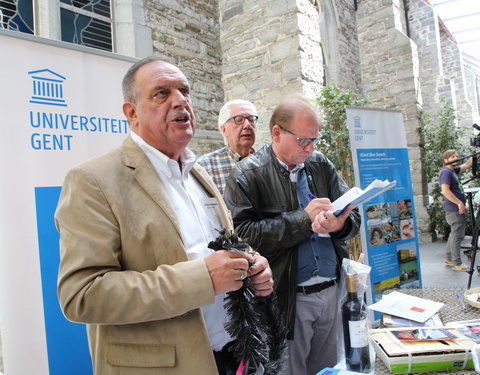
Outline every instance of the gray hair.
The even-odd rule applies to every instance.
[[[174,65],[171,61],[163,57],[155,56],[150,56],[140,60],[135,63],[129,68],[122,81],[122,89],[124,100],[130,102],[137,103],[138,99],[138,88],[135,83],[135,76],[137,71],[143,66],[147,64],[152,62],[159,61],[167,63]]]
[[[218,117],[218,123],[219,129],[220,129],[222,125],[226,123],[228,119],[232,116],[231,109],[232,106],[245,104],[243,105],[248,105],[252,106],[256,113],[256,108],[254,104],[249,101],[241,99],[235,99],[224,104],[220,110]]]

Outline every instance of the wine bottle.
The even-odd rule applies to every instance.
[[[347,369],[353,371],[364,373],[368,373],[371,367],[370,360],[368,337],[367,316],[366,308],[363,308],[358,298],[356,286],[356,278],[354,274],[346,274],[346,280],[347,296],[345,301],[342,306],[342,311],[344,338],[345,353]]]

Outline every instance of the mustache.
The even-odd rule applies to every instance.
[[[191,115],[187,110],[183,109],[182,110],[172,113],[168,115],[169,120],[174,120],[178,118],[183,117],[187,118],[189,120],[193,119]]]

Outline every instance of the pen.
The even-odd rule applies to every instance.
[[[455,293],[455,295],[457,298],[462,309],[463,309],[466,313],[467,309],[459,293]]]
[[[308,193],[307,196],[312,200],[317,198],[316,196],[310,193]],[[337,210],[334,212],[332,213],[336,216],[338,216],[342,211],[343,213],[343,209],[341,210]]]

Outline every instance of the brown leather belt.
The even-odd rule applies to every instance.
[[[336,284],[336,280],[332,280],[328,281],[317,284],[305,286],[297,286],[297,291],[298,293],[302,293],[306,295],[314,293],[317,293],[332,286]]]

